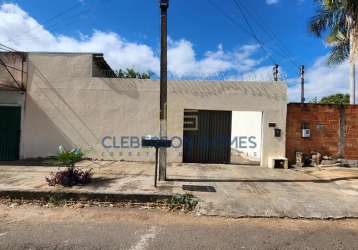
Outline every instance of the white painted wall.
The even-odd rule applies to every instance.
[[[260,162],[261,158],[261,152],[262,130],[262,112],[236,111],[232,111],[232,130],[231,137],[232,145],[231,143],[232,152],[232,156],[234,152],[242,152],[241,155],[244,158],[253,161]],[[241,163],[240,160],[235,160],[235,157],[232,157],[232,163]]]

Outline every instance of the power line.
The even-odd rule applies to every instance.
[[[222,15],[234,24],[247,33],[249,33],[249,31],[244,27],[237,22],[236,21],[236,20],[229,15],[221,8],[213,2],[211,0],[207,0],[209,3],[210,4],[214,7],[214,9],[218,10]]]
[[[279,45],[277,48],[282,51],[283,54],[289,58],[291,62],[297,66],[300,66],[301,63],[294,59],[294,57],[290,51],[284,44],[285,43],[280,42],[281,40],[277,38],[277,36],[273,30],[268,26],[265,25],[265,22],[259,22],[259,18],[262,21],[258,14],[252,12],[249,8],[245,7],[245,5],[243,1],[237,0],[240,1],[242,7],[248,12],[251,12],[249,13],[252,17],[256,15],[256,17],[252,19],[257,23],[258,27],[262,29],[269,37],[269,39],[276,41]]]
[[[60,17],[66,14],[76,8],[80,5],[82,5],[82,3],[83,2],[79,1],[78,2],[67,9],[64,10],[54,16],[49,18],[50,19],[45,20],[44,24],[45,23],[47,23]]]
[[[13,52],[19,52],[14,49],[1,43],[0,44],[0,49],[4,50],[2,51]]]
[[[283,43],[282,43],[277,47],[277,51],[273,48],[271,48],[272,50],[276,51],[276,53],[281,55],[283,58],[287,58],[295,67],[299,67],[300,63],[295,60],[291,55],[291,54],[287,48],[285,47]],[[275,34],[269,27],[262,24],[259,21],[258,15],[256,15],[256,17],[251,19],[253,19],[256,23],[258,27],[262,29],[264,33],[266,33],[270,40],[277,41],[279,44],[279,40]],[[244,1],[237,0],[233,0],[235,4],[238,8],[240,12],[246,20],[247,23],[250,15],[255,16],[255,14],[248,9],[250,8],[246,8],[243,2]],[[245,12],[250,12],[246,17]]]
[[[245,13],[241,7],[236,0],[233,0],[236,5],[241,13],[244,19],[244,20],[248,27],[251,35],[262,47],[263,51],[264,49],[266,53],[269,53],[266,49],[263,42],[259,39],[250,23],[248,20],[248,19],[245,14]],[[275,61],[274,64],[276,64]]]
[[[206,0],[217,10],[227,19],[242,30],[250,36],[254,38],[254,39],[262,48],[267,54],[273,64],[277,64],[276,60],[273,57],[270,52],[266,49],[264,45],[256,35],[250,30],[248,30],[237,22],[235,19],[228,15],[227,14],[225,11],[210,0]]]
[[[51,22],[56,19],[66,14],[76,8],[83,3],[79,1],[80,2],[78,2],[70,7],[60,12],[44,21],[43,24],[45,24]],[[14,39],[21,37],[29,33],[34,30],[38,29],[39,28],[43,26],[38,25],[40,26],[37,26],[27,30],[27,31],[14,37],[10,38],[6,41],[4,42],[6,43],[10,41],[14,42],[15,43]]]
[[[89,9],[87,9],[69,17],[66,19],[70,22],[62,23],[53,23],[53,24],[46,27],[46,29],[51,29],[53,33],[53,31],[58,31],[59,29],[60,28],[67,27],[79,21],[78,20],[79,16],[90,12],[92,11]],[[36,39],[36,37],[23,37],[19,39],[17,39],[17,43],[19,41],[35,41]]]
[[[18,87],[18,88],[22,88],[22,83],[19,83],[15,77],[11,72],[8,67],[8,65],[6,65],[4,61],[0,58],[0,64],[3,65],[5,69],[14,81],[15,83]]]
[[[0,53],[4,52],[7,53],[23,53],[19,51],[17,51],[15,50],[10,47],[7,46],[0,43]],[[0,65],[4,65],[2,66],[13,69],[17,71],[19,71],[23,72],[23,69],[20,69],[16,67],[9,65],[4,62],[0,56]]]
[[[277,49],[270,47],[262,40],[257,36],[255,31],[253,27],[250,23],[248,17],[245,12],[245,7],[241,5],[235,0],[233,0],[235,5],[239,11],[243,18],[248,28],[244,27],[232,17],[225,12],[222,8],[210,0],[208,0],[209,4],[217,10],[222,15],[232,23],[238,27],[247,34],[254,39],[267,54],[273,64],[277,64],[274,58],[272,53],[274,53],[282,58],[282,59],[287,60],[295,67],[299,67],[299,63],[293,59],[288,50],[289,49],[284,50],[284,45],[282,48],[277,46]],[[258,23],[258,26],[267,34],[270,39],[274,41],[278,41],[275,35],[272,31],[267,30]],[[255,19],[256,23],[258,21]]]
[[[12,74],[8,69],[9,68],[14,69],[14,70],[23,72],[23,69],[20,69],[13,66],[7,64],[3,61],[1,57],[0,58],[0,65],[3,65],[9,73],[10,75],[15,81],[18,84],[17,80],[16,80]],[[1,52],[10,53],[21,53],[21,52],[14,49],[8,46],[1,43],[0,44],[0,54]]]

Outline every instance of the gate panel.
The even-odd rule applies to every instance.
[[[21,107],[0,106],[0,161],[9,161],[18,160],[19,158],[20,131],[21,121]]]
[[[231,126],[231,111],[214,111],[201,110],[197,111],[185,111],[184,118],[183,149],[183,162],[202,163],[230,163]]]

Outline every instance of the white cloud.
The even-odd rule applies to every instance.
[[[319,98],[329,95],[339,93],[348,93],[349,87],[349,65],[347,62],[339,65],[329,66],[326,63],[327,56],[324,56],[317,59],[313,65],[313,66],[307,69],[305,75],[305,96],[307,101],[316,97]],[[296,101],[296,102],[300,100],[300,79],[289,79],[289,100],[292,101]]]
[[[273,79],[273,66],[262,66],[264,67],[260,67],[252,71],[246,73],[241,76],[241,79],[245,81],[272,81]]]
[[[195,50],[194,52],[193,46],[189,41],[185,40],[181,40],[176,42],[172,41],[168,44],[170,44],[168,52],[168,70],[174,75],[180,77],[190,76],[201,77],[206,77],[214,75],[229,70],[232,66],[230,62],[225,57],[225,53],[220,46],[216,52],[207,52],[205,56],[202,60],[196,60]]]
[[[134,68],[140,71],[151,71],[159,75],[159,56],[154,49],[145,44],[132,42],[128,41],[116,33],[96,30],[90,35],[81,33],[79,38],[72,37],[54,34],[50,32],[17,5],[13,4],[1,4],[0,10],[0,41],[18,50],[29,51],[48,51],[71,52],[99,52],[104,53],[105,58],[114,69],[125,68]],[[253,56],[260,46],[253,44],[245,45],[233,51],[225,51],[221,45],[214,51],[207,51],[202,58],[198,59],[194,49],[194,45],[190,41],[183,39],[176,41],[169,39],[168,60],[168,69],[171,76],[178,78],[201,78],[216,77],[229,71],[233,71],[237,73],[242,73],[251,70],[256,66],[261,63],[262,59],[254,59]]]
[[[192,76],[197,78],[220,77],[230,71],[233,71],[237,73],[242,73],[251,70],[261,62],[261,59],[253,59],[252,57],[259,47],[258,45],[245,45],[233,51],[225,52],[222,45],[219,45],[216,51],[210,51],[206,52],[204,58],[200,60],[196,59],[196,55],[193,46],[194,45],[185,39],[178,41],[169,41],[168,60],[168,70],[175,76],[180,78],[181,77]]]
[[[280,0],[266,0],[266,3],[269,5],[277,4],[279,1]]]

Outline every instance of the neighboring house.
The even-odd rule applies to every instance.
[[[1,82],[0,89],[0,160],[14,160],[20,158],[44,157],[54,155],[59,145],[69,148],[80,147],[88,151],[89,156],[95,159],[137,161],[154,161],[153,149],[141,147],[140,142],[142,136],[159,134],[159,80],[115,79],[114,74],[101,54],[83,53],[1,53],[0,57],[7,66],[1,66],[0,77]],[[175,80],[168,82],[168,137],[173,139],[173,147],[168,150],[168,162],[247,163],[258,162],[262,166],[267,166],[270,157],[285,157],[285,145],[287,90],[286,83],[276,82],[206,81]],[[9,71],[17,73],[14,79],[9,75]]]
[[[312,154],[319,153],[323,156],[353,160],[358,160],[358,105],[319,104],[312,104],[288,103],[287,118],[286,155],[291,164],[296,164],[296,152],[303,153],[305,157],[310,157]]]

